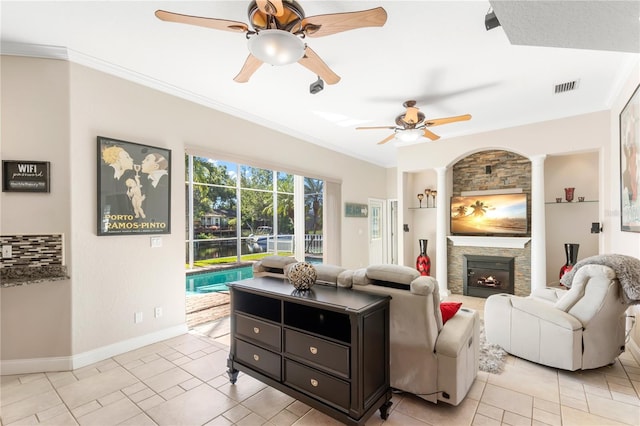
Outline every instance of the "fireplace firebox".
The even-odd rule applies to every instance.
[[[493,294],[500,293],[505,293],[514,294],[514,269],[515,259],[511,257],[494,256],[464,255],[463,264],[463,294],[465,295],[485,298]]]

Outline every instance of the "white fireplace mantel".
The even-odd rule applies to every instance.
[[[517,237],[473,236],[448,236],[448,239],[452,241],[455,246],[484,247],[509,248],[524,248],[526,244],[530,241],[531,237]]]

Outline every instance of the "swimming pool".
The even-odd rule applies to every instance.
[[[199,294],[223,291],[228,291],[226,283],[254,277],[253,276],[252,266],[245,266],[237,268],[194,274],[190,274],[186,275],[186,290],[187,294]]]
[[[209,293],[223,291],[227,291],[228,287],[226,283],[254,277],[253,276],[253,270],[251,265],[236,268],[213,271],[209,272],[190,274],[186,274],[186,294],[189,295]],[[323,262],[321,258],[306,257],[305,260],[313,264],[319,264]]]

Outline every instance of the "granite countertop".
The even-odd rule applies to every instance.
[[[10,287],[50,281],[55,281],[69,279],[66,266],[58,265],[49,265],[47,266],[17,266],[2,268],[0,270],[0,287]]]

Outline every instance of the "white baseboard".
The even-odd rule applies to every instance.
[[[185,324],[184,324],[126,340],[67,357],[54,357],[7,360],[0,360],[0,375],[6,375],[25,374],[41,372],[67,371],[80,368],[121,354],[145,346],[178,336],[188,332],[188,328]]]

